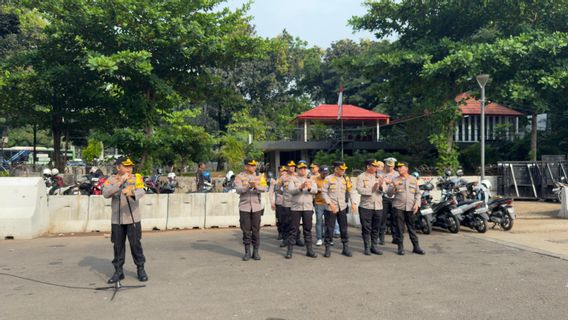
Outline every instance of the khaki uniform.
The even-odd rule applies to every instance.
[[[325,178],[322,187],[322,195],[327,205],[326,210],[331,211],[329,205],[331,203],[335,204],[340,211],[347,210],[346,193],[352,193],[352,183],[348,176],[344,176],[340,177],[335,174],[331,174]]]
[[[281,206],[283,203],[283,187],[282,182],[280,178],[276,180],[272,179],[271,184],[269,190],[269,198],[272,204],[276,206]]]
[[[346,248],[348,241],[348,234],[347,215],[348,207],[346,201],[346,192],[352,193],[352,187],[353,187],[350,179],[346,176],[339,177],[335,173],[326,177],[323,183],[322,190],[322,194],[327,204],[325,212],[324,210],[325,224],[325,239],[326,251],[332,243],[336,219],[339,225],[340,233],[342,242]],[[333,202],[339,211],[335,214],[331,212],[330,206]]]
[[[291,175],[287,175],[283,178],[281,178],[282,183],[282,187],[283,201],[282,206],[286,208],[291,208],[292,204],[292,194],[290,194],[289,189],[289,182],[295,175],[289,176]]]
[[[383,210],[383,191],[381,190],[386,190],[386,184],[384,184],[373,192],[373,188],[379,179],[377,178],[375,174],[369,174],[368,172],[364,172],[358,176],[356,188],[361,196],[359,207],[371,210]]]
[[[111,242],[113,243],[114,257],[112,262],[117,273],[123,273],[122,269],[125,261],[125,244],[126,238],[128,238],[132,256],[135,264],[139,270],[144,268],[145,260],[141,243],[142,232],[141,231],[139,200],[145,193],[143,180],[141,175],[137,174],[130,174],[124,184],[121,183],[121,178],[117,175],[112,176],[104,182],[102,193],[105,198],[112,198],[111,206],[112,210],[111,225]],[[125,196],[121,189],[132,191],[132,196]]]
[[[310,179],[306,177],[295,176],[291,178],[288,184],[288,192],[292,195],[291,206],[292,211],[313,211],[313,202],[314,196],[318,191],[317,184],[312,181],[311,189],[298,189],[302,184]]]
[[[111,206],[112,210],[111,224],[131,224],[139,222],[141,219],[139,205],[139,200],[145,193],[144,187],[145,187],[141,174],[131,174],[125,183],[122,187],[128,190],[133,190],[133,196],[126,197],[121,191],[121,178],[117,175],[113,175],[106,180],[103,186],[103,196],[106,198],[112,198]]]
[[[391,222],[390,223],[393,240],[396,236],[396,232],[398,232],[398,228],[396,226],[396,220],[394,217],[392,202],[394,195],[390,196],[386,193],[387,189],[383,189],[386,191],[383,194],[383,211],[384,217],[381,223],[379,235],[379,242],[384,244],[384,239],[387,229],[387,221]],[[383,173],[380,175],[387,179],[393,180],[399,176],[399,173],[394,170],[388,173]]]
[[[409,176],[405,178],[401,176],[396,177],[393,182],[389,187],[388,192],[389,195],[394,197],[392,201],[394,208],[404,211],[413,211],[415,205],[420,205],[421,194],[419,188],[417,180],[414,176],[409,175]]]
[[[268,188],[266,184],[261,184],[261,177],[254,174],[250,174],[245,171],[238,174],[235,179],[236,192],[240,195],[239,207],[239,211],[246,212],[257,212],[262,210],[261,197],[261,192],[266,192]],[[258,189],[253,189],[249,186],[250,182],[257,182],[259,185]]]
[[[416,205],[420,205],[421,194],[419,189],[417,180],[414,176],[408,175],[407,177],[399,176],[394,179],[388,190],[388,195],[394,195],[392,202],[394,209],[395,226],[397,230],[393,235],[395,241],[399,247],[399,251],[403,250],[404,228],[405,225],[412,243],[415,250],[419,250],[419,241],[415,229],[415,223],[414,208]]]

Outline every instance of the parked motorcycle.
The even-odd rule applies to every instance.
[[[488,180],[482,180],[480,185],[474,184],[471,193],[471,197],[484,201],[486,204],[487,210],[489,217],[489,222],[493,222],[493,229],[498,223],[504,231],[508,231],[512,229],[514,221],[517,218],[513,206],[513,198],[492,197],[490,192],[491,184]]]
[[[436,226],[447,230],[452,233],[458,233],[460,230],[460,223],[462,211],[457,208],[457,202],[454,196],[445,186],[449,186],[448,179],[447,180],[448,174],[447,175],[438,182],[437,186],[442,192],[442,199],[437,203],[431,203],[432,211],[433,209],[431,226]]]
[[[415,215],[415,226],[416,230],[420,230],[424,234],[430,234],[432,230],[433,210],[431,206],[432,196],[431,198],[430,192],[434,186],[429,182],[419,186],[419,189],[422,190],[420,212],[420,214]]]
[[[462,202],[458,203],[458,209],[462,212],[460,222],[461,225],[466,226],[481,233],[485,233],[487,230],[487,221],[489,220],[489,216],[487,214],[487,207],[485,206],[483,201],[467,200]]]

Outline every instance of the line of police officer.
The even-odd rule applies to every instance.
[[[335,226],[337,221],[343,246],[341,254],[348,257],[353,256],[349,246],[347,215],[351,203],[351,213],[359,212],[365,255],[383,255],[377,245],[384,245],[387,218],[391,223],[393,241],[398,247],[398,255],[404,255],[403,234],[406,226],[413,246],[413,253],[426,254],[421,248],[415,231],[413,215],[419,213],[420,203],[420,193],[417,180],[414,176],[408,174],[408,164],[397,161],[395,170],[395,159],[389,157],[384,163],[373,159],[366,161],[366,170],[358,178],[356,188],[345,173],[348,168],[345,162],[338,161],[333,164],[333,173],[322,177],[317,174],[309,176],[307,162],[302,160],[296,164],[293,160],[279,168],[279,178],[270,182],[270,190],[264,178],[255,174],[257,163],[253,158],[244,160],[245,170],[236,177],[235,182],[237,192],[240,196],[239,206],[241,227],[245,249],[243,260],[248,261],[251,257],[249,245],[253,245],[252,259],[260,260],[259,243],[260,218],[263,212],[260,194],[269,190],[271,205],[276,212],[278,239],[282,239],[281,247],[287,247],[286,259],[292,258],[294,245],[306,246],[306,256],[316,259],[317,255],[313,250],[312,219],[315,206],[326,204],[323,214],[325,225],[325,250],[324,257],[330,257]],[[361,196],[360,204],[355,203],[353,196],[355,189]],[[300,236],[300,224],[302,225],[303,241]],[[327,168],[321,172],[327,173]]]

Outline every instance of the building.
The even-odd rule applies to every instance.
[[[391,118],[387,115],[378,113],[353,105],[343,105],[342,121],[338,119],[338,105],[323,104],[297,116],[293,121],[296,126],[294,133],[289,139],[281,141],[269,141],[264,144],[263,148],[267,157],[267,161],[273,170],[290,160],[304,159],[311,162],[317,152],[321,150],[330,152],[340,149],[343,142],[343,148],[346,153],[351,153],[355,150],[368,150],[375,151],[384,147],[384,143],[381,141],[380,128],[388,124]]]
[[[485,107],[485,133],[486,141],[493,141],[501,139],[512,140],[521,134],[519,130],[519,120],[524,114],[499,104],[490,101]],[[480,101],[469,95],[469,93],[462,93],[455,98],[463,117],[456,124],[455,134],[454,138],[457,143],[475,143],[480,141],[481,137],[481,106]]]

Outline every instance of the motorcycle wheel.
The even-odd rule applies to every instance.
[[[487,230],[487,221],[485,220],[480,217],[475,217],[474,219],[475,229],[480,233],[485,233]]]
[[[459,233],[460,229],[460,223],[457,217],[453,215],[450,215],[447,222],[448,222],[448,231],[450,231],[452,233]]]
[[[432,230],[432,226],[430,221],[427,217],[423,216],[420,217],[421,223],[420,221],[422,229],[421,230],[423,234],[430,234]]]
[[[508,231],[512,229],[514,220],[512,218],[509,213],[504,210],[502,210],[503,218],[501,223],[500,224],[501,228],[505,231]]]

